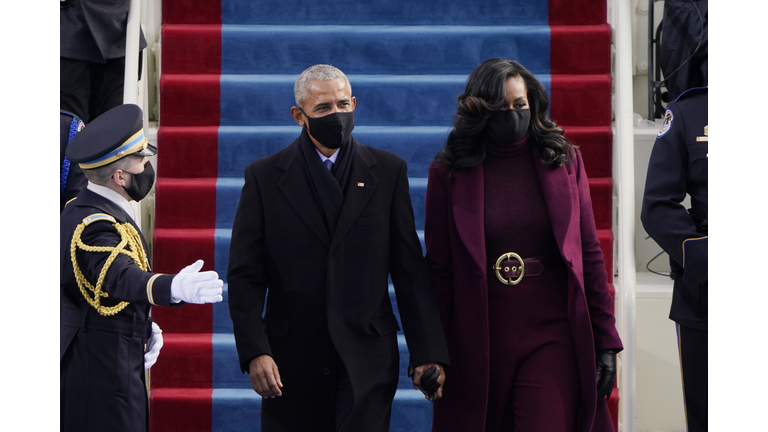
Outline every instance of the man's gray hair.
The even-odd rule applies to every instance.
[[[130,167],[131,162],[131,158],[141,156],[129,155],[106,165],[92,169],[84,169],[83,172],[86,178],[91,182],[97,185],[103,186],[107,186],[113,174],[119,169],[125,170]]]
[[[345,74],[340,70],[333,66],[325,64],[318,64],[308,68],[300,74],[295,83],[294,90],[295,101],[298,107],[303,108],[309,97],[308,83],[311,81],[330,81],[340,78],[344,78],[351,95],[351,85]]]

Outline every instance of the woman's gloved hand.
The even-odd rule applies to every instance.
[[[617,350],[604,350],[596,353],[597,400],[609,398],[613,389],[616,372],[616,360]]]

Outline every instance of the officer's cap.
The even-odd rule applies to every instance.
[[[82,169],[94,169],[108,164],[129,155],[150,156],[157,154],[157,148],[149,144],[145,136],[143,126],[143,116],[141,108],[133,104],[124,104],[111,109],[96,118],[78,133],[74,137],[67,147],[66,155],[71,162],[78,163]]]

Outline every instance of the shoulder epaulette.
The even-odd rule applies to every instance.
[[[89,216],[83,219],[83,225],[87,226],[94,222],[101,221],[107,221],[113,223],[117,222],[115,218],[107,214],[101,213],[97,213]]]

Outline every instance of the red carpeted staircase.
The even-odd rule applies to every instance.
[[[300,72],[316,63],[330,63],[347,73],[357,100],[355,136],[364,144],[392,151],[407,160],[417,228],[423,228],[427,167],[440,148],[451,125],[457,94],[462,93],[468,72],[488,57],[518,59],[545,84],[551,99],[551,116],[583,151],[597,223],[609,275],[613,275],[611,118],[610,29],[606,22],[606,0],[446,0],[437,4],[428,0],[399,0],[368,2],[353,0],[285,0],[278,2],[247,0],[163,0],[162,46],[154,246],[154,270],[173,274],[201,257],[207,269],[215,269],[226,282],[229,238],[246,164],[287,146],[300,132],[288,113],[293,103],[293,83]],[[154,308],[154,317],[164,332],[165,344],[151,374],[150,431],[259,431],[260,397],[251,389],[248,377],[239,371],[225,289],[225,301],[215,305],[186,305],[180,309]],[[392,431],[430,431],[431,406],[409,387],[404,368],[408,350],[401,334],[401,381],[392,410]],[[618,391],[610,401],[614,424],[618,413]]]

